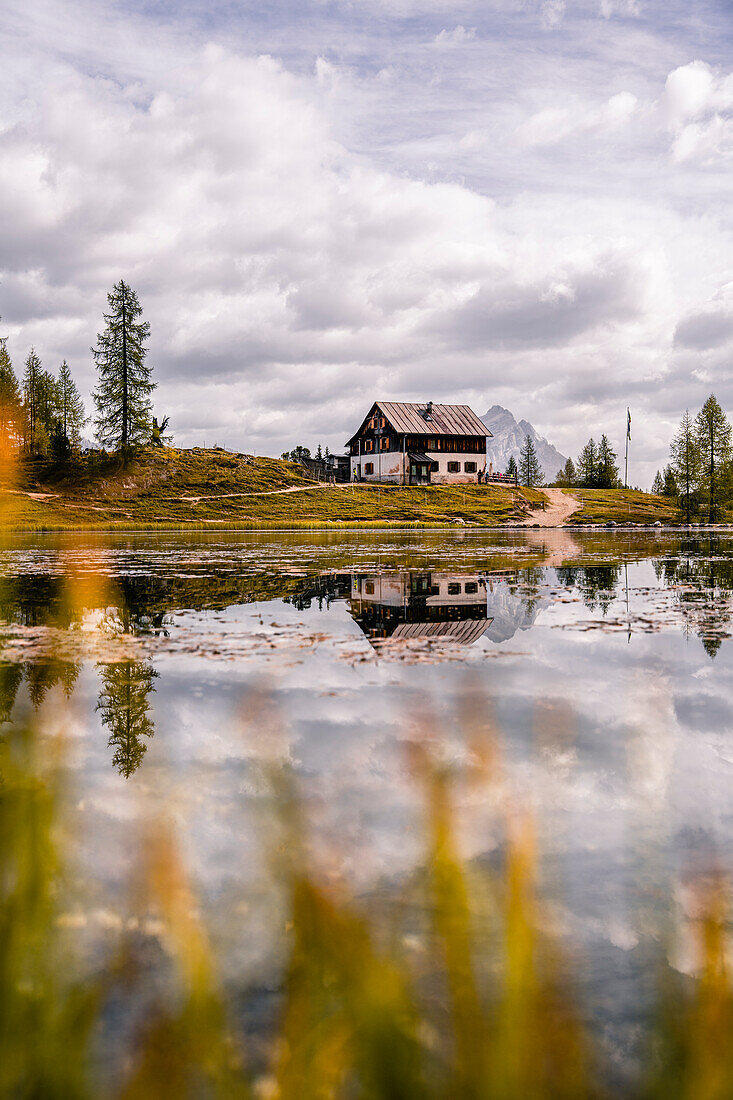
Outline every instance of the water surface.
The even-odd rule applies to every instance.
[[[0,550],[1,719],[8,721],[38,710],[50,731],[64,727],[71,794],[65,812],[77,841],[78,897],[69,918],[87,938],[87,951],[132,920],[131,881],[143,819],[162,811],[174,820],[230,984],[277,993],[282,934],[274,913],[268,846],[272,770],[286,765],[295,772],[314,835],[333,867],[363,898],[393,896],[419,871],[424,842],[421,802],[405,747],[411,737],[428,737],[441,759],[461,768],[476,752],[475,736],[499,738],[501,762],[490,791],[460,781],[455,791],[466,858],[490,865],[500,860],[504,838],[496,818],[499,803],[536,821],[547,920],[581,963],[583,1000],[619,1073],[634,1057],[657,956],[660,899],[675,897],[675,919],[684,933],[687,882],[694,869],[716,859],[733,866],[733,642],[733,541],[729,536],[551,531],[351,533],[303,533],[16,537]],[[683,933],[669,965],[689,970]]]

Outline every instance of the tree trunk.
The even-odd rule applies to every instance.
[[[126,333],[125,290],[124,282],[122,282],[122,358],[123,380],[122,421],[122,448],[125,453],[127,451],[128,435],[128,383],[127,360]]]
[[[710,429],[710,507],[708,513],[708,521],[711,525],[715,513],[715,453],[713,447],[713,434],[714,430],[711,422]]]

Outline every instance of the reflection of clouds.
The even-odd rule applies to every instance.
[[[372,651],[344,601],[303,608],[273,600],[207,613],[191,611],[174,615],[170,638],[206,635],[208,657],[167,648],[154,657],[158,677],[150,708],[156,731],[140,770],[126,783],[114,773],[105,732],[93,710],[100,687],[95,669],[85,666],[73,692],[78,719],[69,746],[79,837],[78,857],[93,909],[124,910],[130,870],[135,858],[140,814],[166,810],[174,819],[215,936],[232,952],[232,972],[266,972],[278,939],[266,858],[273,833],[268,772],[282,763],[294,769],[316,843],[327,849],[329,870],[346,876],[361,892],[401,882],[419,866],[424,848],[421,792],[407,766],[406,742],[416,715],[428,709],[439,758],[460,768],[476,749],[458,720],[471,690],[472,705],[483,721],[491,709],[501,733],[500,766],[491,788],[460,781],[455,791],[462,852],[489,862],[501,859],[504,838],[500,814],[505,807],[536,816],[544,884],[554,906],[548,919],[588,952],[614,1018],[620,1019],[638,993],[639,954],[649,946],[649,915],[659,903],[670,875],[681,881],[685,864],[713,845],[725,862],[733,862],[733,645],[724,642],[712,663],[697,637],[683,638],[677,619],[664,617],[655,633],[567,629],[599,618],[550,569],[529,583],[492,581],[487,590],[487,612],[497,626],[466,651],[466,660],[426,664],[354,659]],[[659,583],[650,563],[629,565],[631,612],[643,617],[661,606]],[[606,621],[626,612],[618,589]],[[639,899],[642,884],[654,898]]]

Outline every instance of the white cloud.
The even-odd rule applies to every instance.
[[[12,1],[10,19],[0,31],[6,66],[0,76],[0,309],[16,365],[34,342],[49,367],[67,356],[87,390],[94,381],[89,353],[111,283],[124,273],[138,289],[153,330],[151,348],[161,409],[172,412],[178,442],[218,441],[277,454],[298,434],[337,445],[376,391],[396,397],[465,400],[484,408],[497,401],[543,422],[553,441],[574,454],[587,425],[613,416],[622,391],[648,408],[647,439],[665,447],[666,420],[696,400],[692,376],[699,353],[725,400],[723,345],[694,346],[715,336],[709,303],[730,256],[730,234],[718,184],[701,185],[698,166],[726,149],[714,119],[725,118],[729,82],[717,68],[673,77],[662,94],[658,64],[626,68],[620,59],[629,29],[616,19],[599,41],[583,28],[596,3],[566,7],[562,50],[553,51],[533,12],[505,3],[492,10],[493,30],[477,7],[456,9],[456,27],[442,29],[438,9],[422,8],[424,20],[372,30],[344,6],[341,47],[330,23],[290,26],[279,8],[267,37],[250,22],[211,36],[228,42],[202,49],[185,18],[166,28],[132,14],[118,35],[114,9],[103,3],[74,9],[73,32],[61,53],[54,29],[63,22],[54,0]],[[256,34],[272,55],[251,53]],[[426,40],[440,37],[445,49],[425,49]],[[678,160],[661,154],[679,140]]]
[[[660,105],[664,121],[673,135],[672,156],[677,163],[692,161],[708,164],[733,157],[733,73],[723,75],[701,60],[696,60],[674,70],[668,75]]]
[[[566,6],[565,0],[543,0],[541,7],[541,17],[543,25],[547,28],[553,28],[559,25],[562,21],[565,14]]]
[[[434,39],[434,43],[440,46],[455,46],[476,39],[476,27],[467,28],[458,23],[452,30],[444,29],[437,34]]]
[[[637,110],[637,98],[629,92],[622,92],[615,95],[599,106],[577,103],[570,106],[543,108],[517,127],[516,136],[522,144],[529,146],[553,145],[572,136],[607,133],[619,130],[627,124]]]

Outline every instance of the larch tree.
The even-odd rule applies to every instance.
[[[693,507],[693,497],[697,490],[700,479],[701,455],[695,425],[686,409],[677,432],[672,441],[670,448],[671,467],[675,475],[680,497],[680,502],[685,514],[686,522],[690,524]]]
[[[97,338],[97,347],[91,349],[97,367],[99,379],[94,395],[98,415],[95,421],[96,434],[102,446],[122,451],[125,455],[133,448],[150,441],[152,425],[152,410],[151,395],[156,385],[151,381],[152,368],[145,363],[150,327],[149,323],[139,320],[143,312],[136,293],[121,279],[108,295],[109,312],[104,314],[105,329]]]
[[[695,418],[695,436],[700,453],[701,465],[701,485],[708,501],[708,520],[711,524],[717,519],[720,508],[725,476],[731,459],[731,426],[716,398],[711,394]]]
[[[561,486],[571,487],[575,485],[577,481],[577,473],[572,458],[568,458],[563,468],[558,473],[556,480]]]
[[[536,455],[534,444],[531,437],[527,435],[521,449],[519,467],[519,480],[522,485],[532,488],[542,484],[544,480],[544,476]]]
[[[67,363],[65,359],[60,366],[57,388],[58,414],[62,434],[71,446],[79,448],[81,440],[81,432],[87,422],[83,401],[76,384],[73,379]]]
[[[20,389],[4,339],[0,338],[0,432],[4,438],[8,438],[11,443],[16,446],[21,433],[22,421],[22,403]]]
[[[31,453],[36,453],[42,444],[40,419],[42,366],[34,348],[31,348],[24,365],[24,372],[22,386],[24,417],[24,438],[26,450]]]
[[[598,445],[596,483],[599,488],[616,488],[619,484],[619,474],[616,459],[616,454],[613,450],[607,437],[604,432]]]
[[[659,470],[658,470],[655,475],[651,488],[651,494],[659,496],[663,495],[664,489],[664,484],[662,476]]]
[[[516,480],[518,476],[518,470],[516,461],[513,455],[511,455],[508,462],[506,470],[506,476],[514,480]]]
[[[674,471],[671,465],[667,465],[664,469],[663,474],[663,495],[671,499],[677,500],[679,494],[677,483]]]
[[[598,469],[598,450],[593,438],[591,437],[579,455],[577,465],[578,480],[581,485],[588,488],[595,487],[597,483]]]

